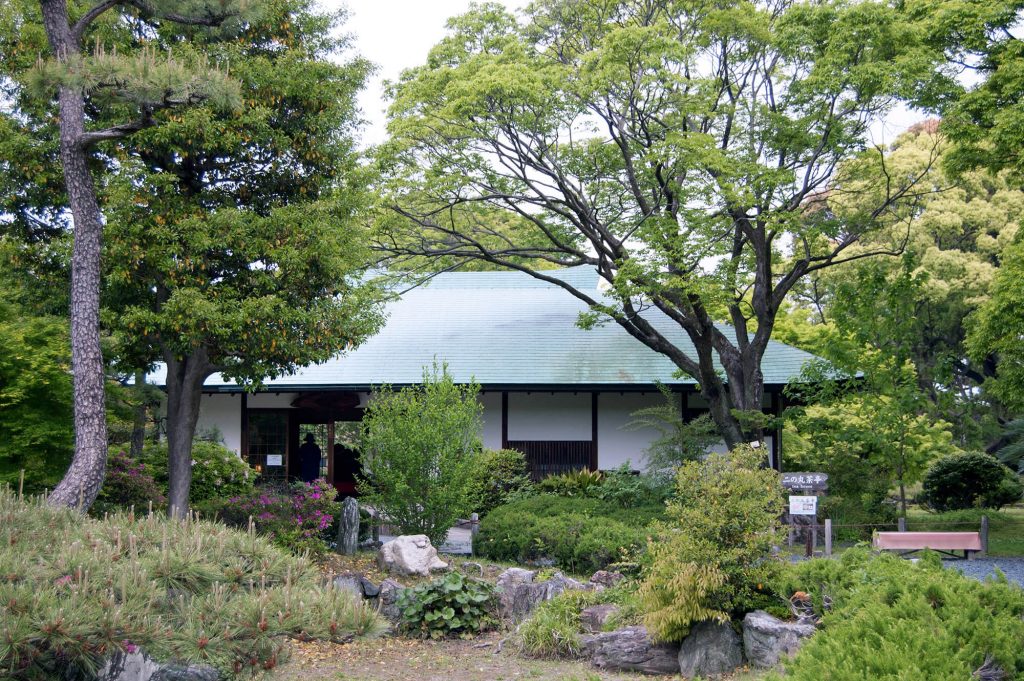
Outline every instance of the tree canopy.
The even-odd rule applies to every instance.
[[[737,413],[760,410],[763,387],[760,363],[786,294],[807,274],[849,259],[899,251],[900,243],[850,252],[885,214],[907,215],[921,192],[917,177],[889,173],[882,155],[867,144],[867,130],[898,98],[926,92],[938,97],[952,86],[939,49],[893,5],[882,2],[726,2],[712,6],[670,1],[644,3],[549,0],[532,4],[521,23],[498,5],[486,4],[450,21],[450,35],[433,49],[425,65],[408,71],[393,88],[389,141],[380,152],[387,202],[399,219],[382,220],[381,247],[400,259],[423,256],[486,262],[527,272],[562,287],[591,306],[594,315],[583,321],[611,320],[698,380],[720,432],[730,445],[759,436]],[[529,226],[509,242],[495,243],[462,216],[481,207],[514,213]],[[608,284],[607,295],[575,289],[523,261],[594,266]],[[692,352],[651,323],[654,308],[692,341]],[[823,196],[831,196],[830,210],[817,210]]]

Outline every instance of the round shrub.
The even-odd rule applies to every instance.
[[[567,571],[580,574],[604,568],[644,546],[647,539],[646,527],[655,519],[663,516],[664,505],[644,506],[627,509],[606,501],[588,498],[570,498],[551,495],[538,496],[510,503],[496,508],[481,521],[480,530],[474,540],[474,552],[494,560],[517,562],[550,559]]]
[[[258,473],[232,451],[217,443],[196,440],[193,444],[192,457],[192,477],[189,498],[191,504],[209,500],[249,494],[253,491]],[[166,442],[148,444],[144,449],[142,458],[165,494],[168,484],[168,452]]]
[[[151,506],[158,509],[165,503],[166,499],[146,464],[141,461],[134,460],[124,451],[119,449],[111,452],[108,457],[104,482],[98,497],[90,510],[95,515],[101,515],[106,512],[133,507],[139,511],[145,511]]]
[[[963,452],[938,459],[929,468],[924,477],[921,501],[935,511],[959,510],[978,507],[996,509],[1019,500],[1024,491],[1016,474],[990,455],[978,452]]]

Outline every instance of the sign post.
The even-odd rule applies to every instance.
[[[818,497],[823,496],[827,489],[828,474],[813,472],[790,472],[781,474],[781,483],[788,493],[789,505],[786,521],[794,530],[798,527],[804,528],[806,545],[805,555],[811,558],[816,544],[817,516]]]

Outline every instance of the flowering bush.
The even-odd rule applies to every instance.
[[[192,460],[192,479],[189,496],[191,504],[219,498],[247,495],[253,492],[258,473],[232,451],[217,443],[197,440],[193,443]],[[148,444],[144,449],[143,458],[159,485],[166,492],[168,481],[168,454],[166,442]]]
[[[92,508],[92,512],[97,515],[116,510],[133,506],[139,511],[148,510],[150,503],[155,507],[161,507],[166,500],[145,462],[134,460],[123,450],[115,450],[108,455],[107,467],[103,486],[97,499]]]
[[[298,553],[305,551],[315,555],[324,552],[332,538],[331,528],[340,509],[336,490],[323,478],[309,483],[297,482],[285,490],[262,488],[256,489],[246,495],[239,495],[203,504],[201,509],[209,514],[215,514],[227,524],[242,527],[247,527],[250,517],[257,530],[278,545]]]

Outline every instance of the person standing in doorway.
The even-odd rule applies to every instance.
[[[320,473],[321,455],[321,450],[315,442],[315,439],[312,433],[307,433],[304,444],[300,446],[298,453],[299,455],[301,477],[304,482],[311,482],[317,479]]]

